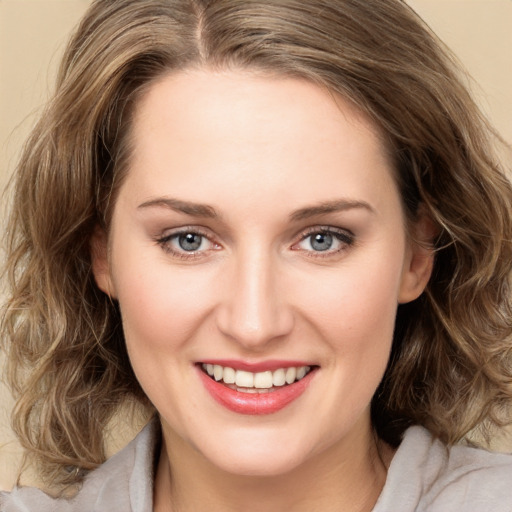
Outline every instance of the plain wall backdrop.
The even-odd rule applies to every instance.
[[[2,190],[16,162],[21,147],[53,85],[55,71],[69,33],[89,4],[90,0],[0,0],[0,186]],[[474,92],[483,109],[508,143],[512,145],[512,0],[408,0],[457,55],[475,81]],[[9,416],[12,401],[6,388],[0,384],[0,489],[8,489],[12,487],[19,464],[21,452],[9,428]],[[114,451],[124,443],[130,435],[124,427],[124,434],[113,440],[110,452]],[[512,441],[507,444],[512,448]]]

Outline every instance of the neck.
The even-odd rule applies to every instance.
[[[392,449],[376,438],[368,422],[367,427],[350,436],[324,452],[315,455],[299,466],[286,474],[258,477],[231,474],[222,470],[212,464],[185,441],[164,428],[164,437],[155,481],[154,512],[193,512],[199,510],[208,510],[212,512],[254,512],[263,510],[304,512],[313,510],[363,512],[371,511],[384,485],[388,467],[393,454]]]

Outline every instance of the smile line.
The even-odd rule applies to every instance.
[[[235,369],[231,367],[208,363],[203,363],[201,366],[202,370],[211,378],[217,382],[222,383],[235,390],[249,393],[274,391],[281,387],[289,385],[301,380],[311,371],[312,367],[305,365],[280,368],[273,371],[268,370],[259,372],[252,372],[244,370]]]

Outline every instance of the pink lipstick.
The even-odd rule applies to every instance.
[[[255,383],[255,388],[250,384],[239,385],[232,382],[226,383],[218,377],[214,378],[206,373],[202,364],[196,365],[200,379],[208,392],[217,403],[236,413],[250,415],[259,415],[270,414],[280,411],[303,394],[316,374],[317,367],[310,368],[300,361],[267,361],[263,363],[243,363],[239,361],[227,360],[209,360],[204,362],[204,366],[209,365],[216,365],[229,368],[232,373],[234,368],[245,372],[250,372],[254,375],[260,372],[265,372],[267,380],[271,378],[269,373],[276,370],[281,372],[281,379],[284,374],[283,370],[287,370],[287,384],[283,380],[277,385],[267,384],[262,388]],[[298,380],[294,380],[296,368],[298,368],[297,375]],[[292,382],[289,381],[290,371],[292,375]]]

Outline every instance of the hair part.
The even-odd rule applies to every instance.
[[[90,239],[97,226],[108,230],[117,192],[128,169],[131,150],[130,128],[136,104],[151,84],[167,74],[196,67],[218,70],[236,68],[307,79],[353,102],[385,135],[409,224],[417,220],[419,206],[438,227],[434,273],[426,291],[417,301],[399,307],[390,364],[372,403],[372,419],[380,437],[396,446],[406,426],[420,423],[445,442],[454,443],[479,425],[504,423],[512,394],[512,311],[511,298],[512,224],[512,188],[494,154],[495,136],[468,93],[454,59],[413,11],[401,0],[285,0],[278,2],[270,0],[95,0],[69,43],[58,77],[55,95],[29,138],[16,171],[12,207],[8,223],[6,274],[11,291],[0,324],[9,358],[8,376],[17,398],[12,424],[24,447],[41,461],[50,482],[73,483],[105,459],[103,430],[121,403],[134,398],[151,408],[134,375],[127,356],[117,304],[97,289],[91,272]]]

